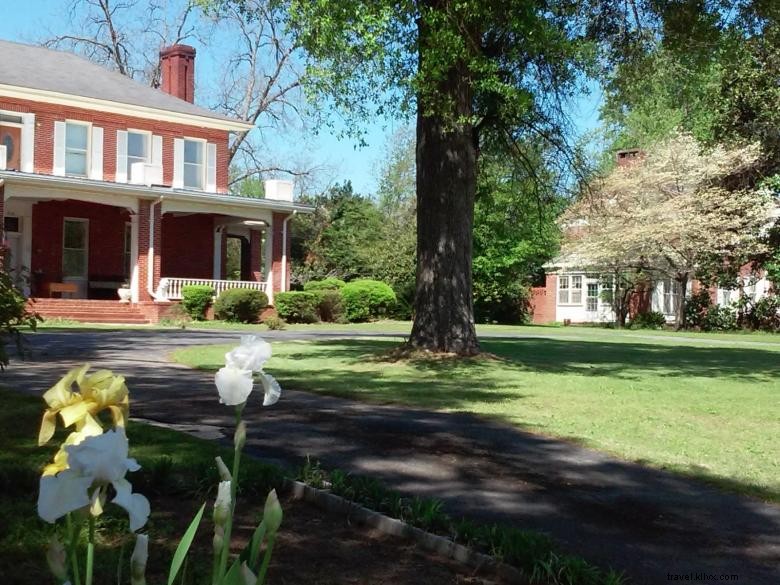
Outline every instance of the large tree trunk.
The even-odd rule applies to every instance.
[[[425,104],[418,99],[416,164],[417,218],[417,260],[415,317],[409,343],[413,347],[434,351],[471,355],[480,352],[474,324],[472,288],[472,235],[477,165],[477,147],[474,128],[470,120],[472,112],[472,96],[468,71],[464,65],[455,65],[438,85],[438,95],[450,98],[455,107],[454,120],[446,120],[435,112],[428,116]],[[420,63],[424,62],[429,39],[423,22],[419,29]]]
[[[685,273],[679,273],[675,279],[680,287],[679,295],[677,301],[677,306],[675,310],[675,329],[679,331],[687,327],[685,320],[686,292],[689,276],[687,272]]]

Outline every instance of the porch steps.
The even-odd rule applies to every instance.
[[[91,323],[134,324],[140,325],[151,323],[140,310],[128,303],[110,300],[57,299],[45,298],[30,299],[29,305],[31,310],[37,313],[45,320],[60,319]]]

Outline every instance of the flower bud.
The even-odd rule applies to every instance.
[[[275,490],[271,490],[267,498],[264,509],[263,520],[266,526],[267,534],[272,535],[277,532],[281,524],[283,517],[283,512],[281,507]]]
[[[257,581],[257,577],[248,566],[246,562],[241,563],[241,575],[244,585],[255,585]]]
[[[213,550],[215,554],[220,554],[222,550],[224,541],[224,529],[220,526],[215,526],[215,529],[212,543],[213,545]]]
[[[148,556],[148,535],[144,534],[137,534],[134,550],[132,554],[130,562],[131,568],[131,585],[146,585],[145,572]]]
[[[232,477],[230,472],[221,457],[217,456],[215,459],[220,477],[221,481],[231,481]]]
[[[216,526],[221,527],[225,525],[229,516],[231,507],[231,481],[223,481],[219,483],[218,490],[218,494],[214,506],[213,519]]]
[[[49,544],[46,556],[47,563],[52,573],[58,581],[63,581],[67,580],[67,560],[65,548],[55,535],[53,536]]]
[[[242,420],[237,425],[234,437],[234,442],[235,450],[240,451],[244,447],[246,440],[246,423]]]

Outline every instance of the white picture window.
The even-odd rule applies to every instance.
[[[142,163],[149,164],[151,161],[151,135],[145,132],[131,131],[127,131],[127,177],[132,179],[132,165],[135,163]]]
[[[197,140],[184,139],[184,146],[183,169],[183,187],[188,188],[203,190],[205,183],[205,142]]]
[[[89,169],[89,143],[90,125],[86,124],[71,122],[67,122],[65,128],[66,128],[65,151],[65,174],[86,177]]]
[[[575,304],[582,305],[583,285],[583,275],[567,275],[565,276],[559,276],[558,295],[558,304],[565,305]]]
[[[582,296],[583,280],[583,276],[579,275],[577,276],[572,276],[570,304],[582,304]]]
[[[598,310],[599,288],[598,283],[587,283],[586,310],[590,312],[595,312]]]
[[[681,287],[677,281],[670,279],[666,279],[662,281],[663,305],[663,312],[667,315],[674,315],[679,301],[680,291]]]
[[[568,276],[559,276],[558,283],[559,283],[558,300],[558,304],[569,304],[569,284],[570,284]]]

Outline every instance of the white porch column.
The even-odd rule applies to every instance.
[[[263,248],[266,286],[266,290],[269,301],[269,304],[273,305],[274,288],[273,285],[273,272],[272,268],[273,264],[273,226],[270,225],[264,229]]]
[[[220,280],[222,271],[222,241],[224,236],[225,226],[217,226],[214,230],[213,255],[213,279]]]
[[[131,258],[132,260],[130,285],[132,293],[131,300],[134,303],[138,303],[140,299],[139,282],[139,268],[138,264],[139,250],[139,218],[137,213],[130,213],[131,227]]]

